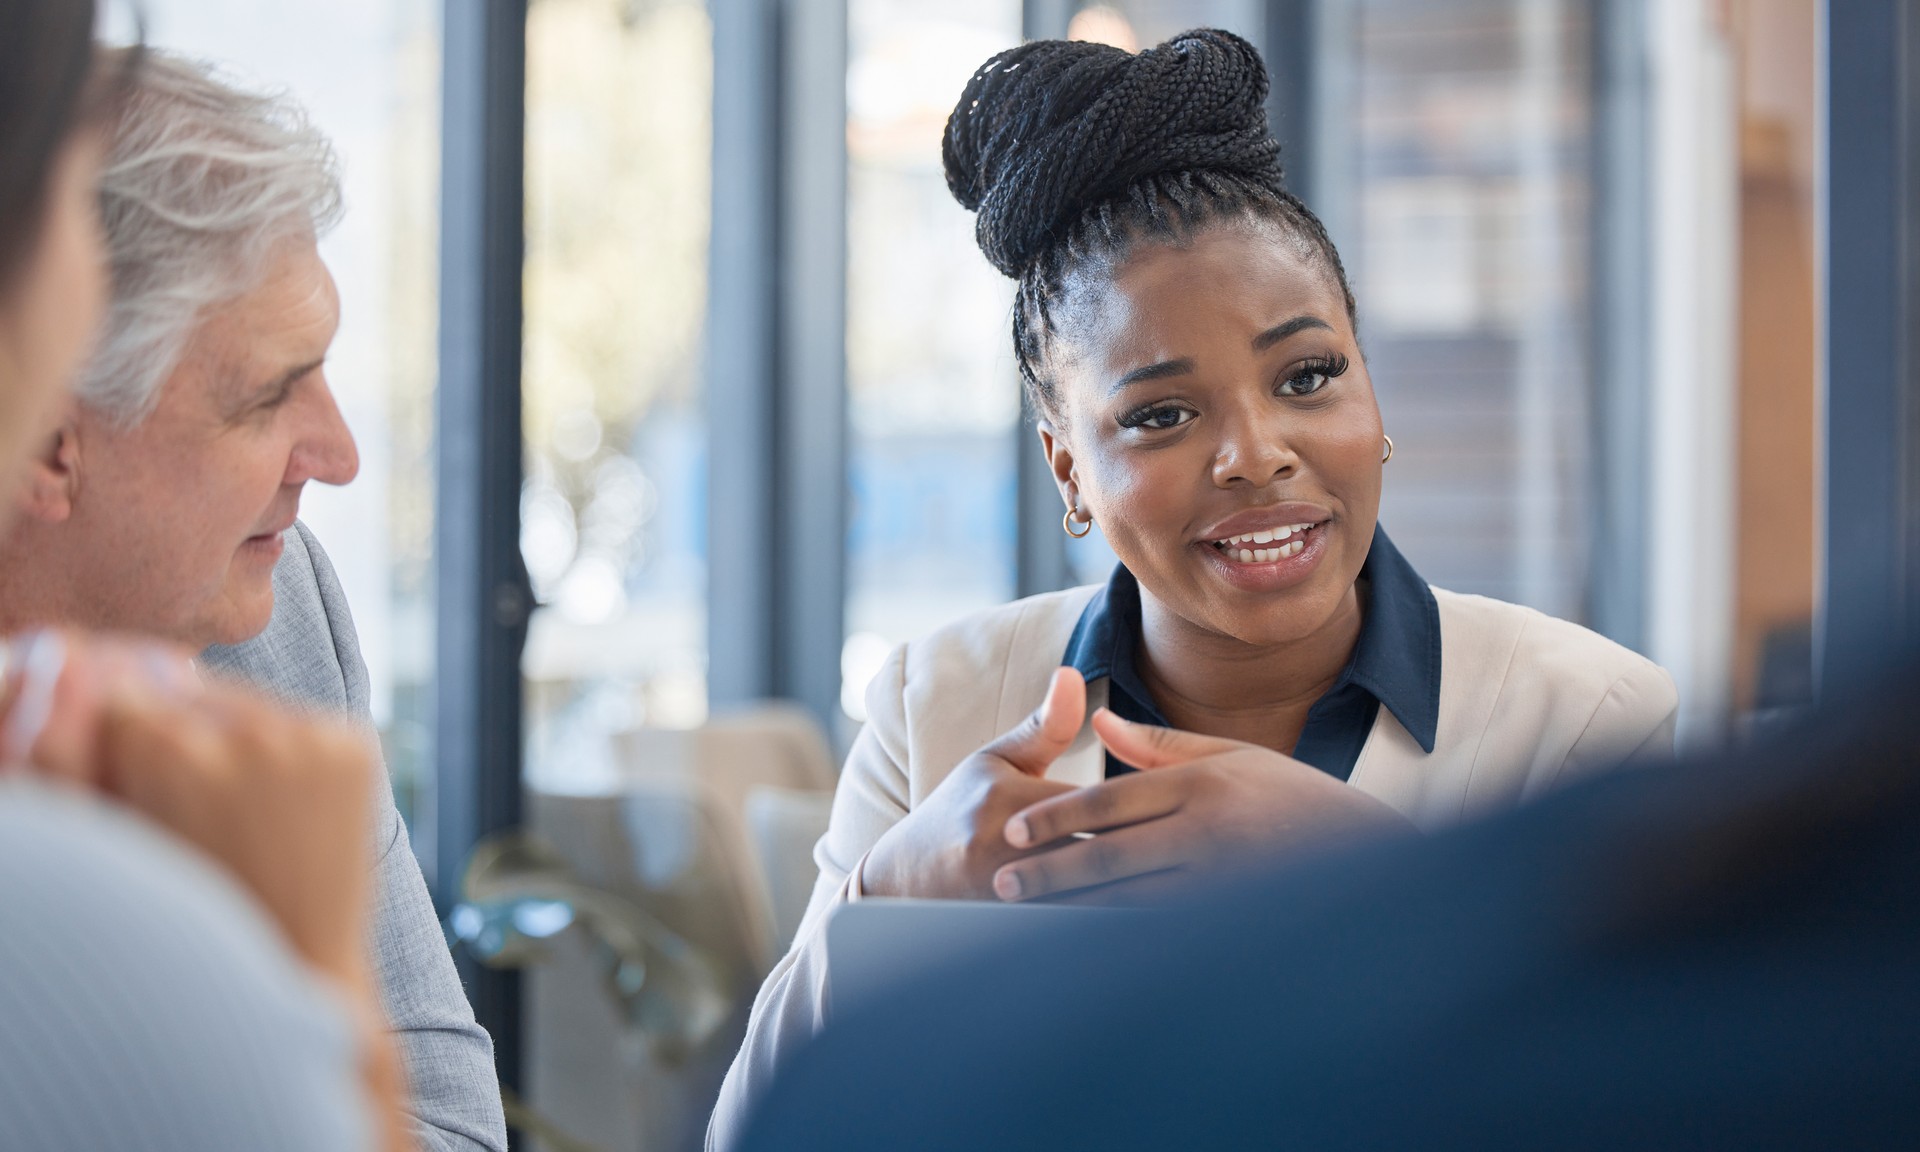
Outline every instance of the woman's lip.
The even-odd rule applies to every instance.
[[[1301,550],[1296,554],[1273,560],[1244,562],[1228,555],[1227,550],[1208,544],[1199,545],[1204,561],[1229,584],[1247,592],[1274,592],[1297,585],[1308,579],[1327,551],[1328,525],[1319,522],[1305,533]]]
[[[1296,502],[1246,510],[1223,519],[1206,528],[1197,538],[1199,542],[1207,544],[1226,539],[1301,524],[1319,525],[1331,519],[1332,513],[1322,505],[1300,502]]]

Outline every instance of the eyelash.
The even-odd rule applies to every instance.
[[[1121,427],[1130,429],[1135,428],[1149,427],[1149,422],[1161,414],[1192,414],[1192,410],[1180,405],[1152,403],[1133,410],[1123,415],[1119,420]],[[1177,427],[1187,422],[1183,420],[1175,423],[1152,426],[1150,430],[1161,431]]]
[[[299,386],[302,377],[285,383],[272,394],[261,398],[255,404],[253,410],[259,414],[270,414],[285,406]]]
[[[1331,357],[1309,360],[1303,363],[1290,375],[1280,382],[1276,394],[1294,397],[1304,397],[1316,394],[1334,379],[1343,375],[1351,367],[1346,356],[1337,354]],[[1319,377],[1320,383],[1309,390],[1289,392],[1285,390],[1291,385]]]
[[[1329,358],[1312,359],[1302,363],[1275,387],[1276,394],[1294,398],[1304,398],[1318,394],[1328,383],[1349,371],[1350,363],[1347,357],[1337,354]],[[1152,425],[1152,421],[1163,414],[1176,415],[1182,414],[1195,415],[1191,409],[1181,405],[1154,402],[1132,410],[1119,418],[1121,428],[1149,428],[1156,431],[1170,430],[1189,421],[1180,420],[1170,424]],[[1305,391],[1285,391],[1289,386],[1318,378],[1320,383]]]

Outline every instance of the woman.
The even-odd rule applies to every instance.
[[[974,212],[982,252],[1018,285],[1013,341],[1072,536],[1098,523],[1122,562],[1105,587],[1035,597],[961,622],[894,653],[869,689],[869,724],[850,755],[817,857],[822,871],[806,926],[763,990],[715,1120],[717,1142],[789,1046],[820,1023],[826,1003],[822,924],[835,904],[862,896],[1146,899],[1196,876],[1355,831],[1435,827],[1467,813],[1512,805],[1579,772],[1670,749],[1676,698],[1670,679],[1653,664],[1581,628],[1520,607],[1428,588],[1376,524],[1383,470],[1392,455],[1355,331],[1356,308],[1338,254],[1314,214],[1285,190],[1263,110],[1268,81],[1255,49],[1232,34],[1200,31],[1135,56],[1094,44],[1038,41],[998,55],[975,73],[948,123],[944,154],[950,190]]]
[[[373,895],[364,859],[371,821],[372,760],[362,738],[341,724],[294,717],[232,690],[200,688],[182,658],[154,646],[44,633],[0,649],[0,925],[0,1109],[10,1132],[36,1148],[407,1147],[399,1068],[366,959]],[[104,142],[98,132],[122,76],[90,81],[94,0],[0,0],[0,480],[11,493],[36,445],[57,426],[59,407],[105,304],[106,283],[96,188]],[[0,538],[14,508],[0,500]]]

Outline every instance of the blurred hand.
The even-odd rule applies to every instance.
[[[232,686],[213,686],[191,701],[170,700],[138,690],[121,692],[108,702],[102,717],[96,787],[207,853],[251,890],[303,958],[318,971],[349,985],[363,978],[372,907],[371,833],[376,763],[366,735],[345,722],[295,714]]]
[[[867,855],[860,880],[862,891],[871,895],[953,899],[991,898],[994,873],[1006,862],[1032,853],[1035,848],[1011,846],[1002,832],[1009,817],[1043,799],[1073,793],[1073,786],[1042,778],[1056,759],[1066,751],[1082,726],[1085,712],[1085,683],[1077,671],[1063,667],[1055,672],[1045,701],[1025,721],[963,761],[925,799],[883,835]]]
[[[103,711],[110,699],[132,691],[164,699],[190,699],[202,690],[187,651],[175,645],[133,637],[103,636],[49,629],[10,638],[5,644],[5,677],[0,679],[0,769],[26,770],[40,777],[88,787],[95,786],[99,764],[97,746]]]
[[[234,687],[202,685],[184,649],[148,641],[45,631],[10,643],[0,694],[0,767],[91,789],[129,807],[210,857],[252,894],[306,965],[340,990],[359,1037],[362,1073],[382,1149],[397,1152],[415,1147],[406,1113],[405,1075],[394,1036],[388,1029],[369,955],[374,892],[369,861],[377,762],[367,737],[345,722],[302,716]]]
[[[372,899],[368,859],[375,764],[365,736],[343,723],[296,715],[232,686],[208,687],[200,682],[184,649],[141,639],[48,629],[16,639],[8,647],[7,674],[0,691],[0,760],[12,769],[99,792],[135,810],[213,858],[255,895],[298,953],[320,972],[341,980],[356,977]]]
[[[1111,885],[1085,897],[1093,901],[1128,902],[1164,896],[1200,875],[1217,874],[1290,851],[1370,833],[1411,830],[1411,824],[1388,805],[1317,769],[1262,746],[1129,722],[1102,708],[1092,722],[1104,745],[1120,759],[1142,770],[1034,803],[1009,817],[1003,833],[1011,851],[1091,833],[1059,848],[1004,864],[995,873],[993,890],[1002,900],[1019,901]]]

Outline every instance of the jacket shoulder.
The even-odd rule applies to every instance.
[[[1090,585],[1029,597],[962,617],[905,646],[907,681],[923,676],[947,679],[962,677],[978,691],[979,676],[1002,669],[1012,661],[1041,664],[1049,671],[1059,665],[1078,621],[1099,587]]]
[[[1585,627],[1526,607],[1488,598],[1433,589],[1441,616],[1444,677],[1456,685],[1483,685],[1499,698],[1500,712],[1509,717],[1532,716],[1578,743],[1596,726],[1607,730],[1607,744],[1636,735],[1643,740],[1671,727],[1679,700],[1671,675],[1653,661]]]
[[[943,761],[950,747],[971,751],[1023,717],[1039,703],[1053,669],[1060,665],[1073,630],[1099,586],[1087,586],[1030,597],[965,616],[897,648],[868,692],[869,721],[883,730],[879,736],[916,763],[926,754]]]

